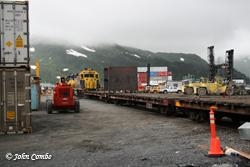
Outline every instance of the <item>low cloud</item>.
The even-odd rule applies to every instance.
[[[30,16],[31,38],[46,38],[56,41],[66,41],[71,44],[80,44],[115,43],[137,47],[154,51],[197,53],[205,59],[207,55],[207,46],[211,45],[215,45],[215,54],[223,57],[227,49],[235,48],[236,58],[242,55],[250,55],[249,47],[250,39],[250,23],[248,17],[250,13],[250,1],[246,0],[222,0],[218,1],[214,0],[151,0],[90,0],[74,0],[68,1],[52,0],[42,0],[44,1],[30,0]]]

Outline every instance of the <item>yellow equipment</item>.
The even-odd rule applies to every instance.
[[[83,90],[97,90],[100,86],[100,77],[98,72],[90,68],[86,68],[79,73],[80,85]]]
[[[215,95],[226,94],[230,94],[229,84],[221,82],[221,81],[210,82],[209,83],[207,79],[201,78],[200,82],[190,83],[184,86],[184,93],[188,95],[196,94],[201,96],[208,95],[217,94]]]
[[[146,91],[145,89],[146,93],[160,93],[160,86],[158,85],[152,85],[150,86],[146,86]]]
[[[40,78],[40,61],[37,57],[36,62],[36,77]]]
[[[67,84],[71,86],[73,88],[75,88],[76,84],[76,80],[75,79],[71,79],[67,81]]]

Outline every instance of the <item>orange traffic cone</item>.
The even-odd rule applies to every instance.
[[[214,110],[218,109],[216,108],[218,107],[212,106],[210,108],[210,122],[211,134],[210,147],[210,151],[207,153],[211,156],[220,156],[224,155],[224,153],[221,149],[220,143],[220,139],[217,137],[216,136],[216,130],[215,123]]]

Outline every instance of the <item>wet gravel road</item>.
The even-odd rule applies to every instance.
[[[80,100],[81,106],[81,113],[76,113],[62,112],[49,115],[44,111],[33,112],[33,133],[26,135],[0,135],[0,167],[9,166],[30,166],[34,167],[39,166],[56,166],[60,167],[69,166],[103,166],[108,167],[127,166],[167,166],[171,167],[184,166],[202,166],[206,167],[213,166],[250,166],[249,162],[239,157],[227,156],[216,158],[207,157],[208,146],[210,136],[208,123],[197,123],[185,118],[177,117],[166,117],[159,114],[107,103],[86,99]],[[240,140],[237,130],[238,129],[221,125],[217,127],[217,133],[220,138],[223,147],[228,146],[250,152],[250,142]],[[6,153],[19,154],[25,153],[31,156],[48,153],[53,156],[51,160],[18,160],[14,161],[5,159]]]

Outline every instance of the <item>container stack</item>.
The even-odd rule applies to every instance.
[[[104,69],[104,88],[107,92],[108,90],[112,91],[144,91],[146,86],[147,86],[148,77],[147,71],[147,67],[108,67]],[[164,82],[173,80],[172,79],[172,73],[168,71],[168,67],[164,66],[166,67],[150,67],[150,85],[157,85]]]
[[[16,1],[1,1],[0,16],[1,33],[0,66],[0,132],[6,133],[13,132],[31,132],[31,91],[30,68],[29,43],[29,30],[28,7],[28,1],[22,1],[18,2]]]
[[[150,67],[150,85],[158,85],[167,81],[171,81],[172,79],[172,72],[170,72],[168,71],[168,67],[164,66],[166,67]],[[137,67],[137,77],[138,87],[138,91],[143,91],[145,90],[145,86],[147,86],[147,79],[148,81],[147,74],[147,67]]]

